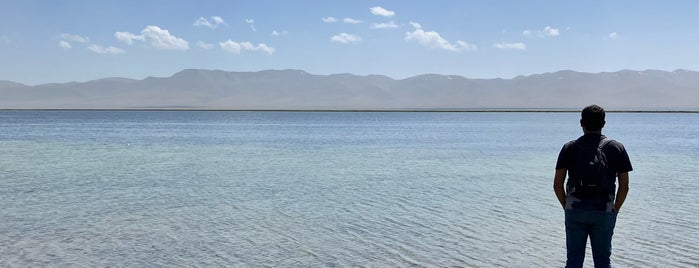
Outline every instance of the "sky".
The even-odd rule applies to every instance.
[[[255,71],[271,69],[299,69],[314,74],[350,73],[360,75],[377,74],[399,79],[430,73],[478,78],[504,78],[565,70],[588,72],[611,72],[625,69],[640,70],[655,69],[669,71],[678,69],[699,70],[699,1],[522,1],[518,0],[448,1],[317,1],[257,0],[253,1],[87,0],[0,0],[0,79],[35,85],[45,83],[81,82],[107,77],[145,78],[149,76],[167,77],[183,69],[212,69],[230,71]]]

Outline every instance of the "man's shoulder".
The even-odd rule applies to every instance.
[[[563,146],[564,150],[565,149],[575,146],[575,145],[577,141],[578,140],[573,140],[566,142]]]
[[[625,151],[625,149],[623,143],[622,143],[617,140],[613,140],[615,139],[607,138],[610,140],[605,147],[610,147],[615,149],[618,151]]]
[[[623,144],[619,141],[614,139],[608,138],[610,141],[609,140],[609,145],[617,147],[623,147]]]

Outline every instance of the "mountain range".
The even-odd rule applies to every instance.
[[[31,86],[9,81],[0,81],[0,109],[220,109],[243,110],[386,110],[429,109],[444,110],[497,109],[576,109],[594,103],[610,109],[627,110],[699,110],[699,72],[679,69],[671,72],[655,70],[638,71],[626,70],[615,72],[587,73],[566,70],[505,79],[471,79],[455,75],[426,74],[402,79],[395,79],[380,75],[359,75],[347,74],[315,75],[299,70],[268,70],[253,72],[232,72],[217,70],[186,69],[168,77],[150,77],[140,80],[124,78],[106,78],[84,82],[54,83]]]

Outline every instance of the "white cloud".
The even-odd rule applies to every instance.
[[[552,36],[550,37],[558,36],[559,34],[559,29],[553,28],[549,26],[546,26],[544,29],[544,34],[547,36]]]
[[[216,29],[219,25],[227,25],[221,17],[217,16],[214,16],[210,17],[213,22],[213,23],[209,21],[203,17],[201,17],[194,22],[192,26],[204,26],[212,29]]]
[[[61,37],[64,41],[73,42],[83,43],[87,43],[89,42],[89,38],[80,36],[81,35],[75,35],[63,33],[62,32]]]
[[[274,48],[270,47],[263,43],[259,43],[257,46],[253,46],[250,42],[242,42],[241,44],[244,50],[255,51],[260,51],[265,52],[271,55],[272,54],[276,51]]]
[[[0,37],[0,41],[6,45],[8,45],[12,43],[12,42],[7,36],[3,35],[1,36]]]
[[[149,25],[141,31],[140,36],[129,32],[115,32],[115,38],[120,41],[128,44],[132,44],[134,40],[143,41],[149,41],[151,45],[157,49],[176,50],[184,51],[189,49],[189,45],[187,41],[170,34],[168,30],[155,26]]]
[[[217,16],[212,16],[211,18],[214,22],[215,25],[227,25],[221,17]]]
[[[492,45],[495,47],[500,49],[509,50],[526,50],[526,44],[520,42],[518,43],[499,43]]]
[[[464,41],[458,40],[457,44],[453,44],[448,41],[442,37],[438,32],[432,31],[425,32],[419,23],[411,22],[409,23],[416,29],[412,32],[406,32],[405,39],[407,41],[415,40],[421,45],[432,48],[437,49],[442,49],[456,52],[477,50],[477,47],[468,43]]]
[[[123,49],[118,48],[111,46],[107,47],[103,47],[99,45],[93,44],[89,46],[88,45],[88,49],[96,53],[101,54],[121,54],[125,52]]]
[[[145,39],[143,35],[136,35],[132,33],[128,32],[116,32],[114,35],[117,40],[125,43],[130,45],[132,44],[134,40],[143,41]]]
[[[280,36],[287,35],[288,33],[288,31],[284,31],[278,32],[280,31],[273,30],[271,34],[273,36]]]
[[[338,35],[336,35],[330,38],[332,42],[337,42],[345,44],[350,43],[357,43],[361,41],[361,37],[354,35],[345,33],[341,33]]]
[[[89,38],[78,35],[68,34],[63,32],[60,36],[61,39],[58,44],[61,48],[65,49],[69,49],[73,48],[71,42],[84,43],[90,43]],[[6,43],[9,44],[9,40],[6,40]]]
[[[398,28],[398,25],[397,25],[392,21],[385,23],[376,23],[371,25],[370,28],[375,29],[387,29]]]
[[[229,39],[230,40],[228,40],[224,42],[219,42],[219,46],[225,51],[238,54],[241,52],[241,48],[240,44]]]
[[[200,18],[196,20],[193,24],[193,26],[204,26],[208,27],[212,29],[215,29],[217,26],[211,23],[206,19],[204,17],[200,17]]]
[[[322,21],[326,23],[332,23],[337,22],[337,19],[333,17],[328,17],[324,18],[321,18]]]
[[[67,49],[71,49],[72,47],[70,43],[66,41],[60,40],[62,41],[59,41],[58,45],[62,48]]]
[[[617,32],[613,32],[608,35],[610,39],[615,40],[619,38],[619,36]]]
[[[344,23],[353,24],[358,24],[363,22],[360,20],[358,20],[350,18],[344,18],[343,21]]]
[[[459,46],[461,50],[468,51],[473,51],[477,50],[477,46],[473,44],[470,44],[464,41],[458,40],[457,39],[458,46]]]
[[[150,41],[151,45],[157,49],[174,50],[184,51],[190,49],[187,41],[170,34],[168,30],[159,28],[158,26],[154,26],[150,25],[141,31],[141,35],[146,39]]]
[[[375,15],[387,17],[391,17],[395,15],[395,12],[393,11],[388,10],[380,6],[378,6],[370,8],[370,12]]]
[[[253,19],[246,19],[245,22],[250,25],[252,31],[256,32],[257,31],[254,24],[255,23]]]
[[[202,41],[199,41],[195,44],[199,47],[203,49],[207,49],[205,50],[212,49],[214,46],[214,44],[212,44],[206,43]]]
[[[549,26],[546,26],[543,30],[539,30],[533,31],[528,29],[523,31],[522,34],[527,37],[530,37],[535,35],[538,37],[555,37],[560,35],[560,31],[558,28],[554,28]]]
[[[243,51],[260,51],[265,52],[271,55],[276,51],[273,47],[270,47],[263,43],[261,43],[256,46],[249,42],[242,42],[238,43],[229,39],[224,42],[218,42],[221,49],[227,52],[232,53],[239,54]]]

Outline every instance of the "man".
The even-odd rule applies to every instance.
[[[554,181],[554,191],[565,212],[565,219],[567,258],[566,267],[582,267],[585,255],[585,250],[588,236],[590,240],[595,267],[611,267],[611,242],[617,216],[626,198],[629,189],[628,184],[629,178],[628,173],[632,168],[628,155],[623,145],[619,142],[607,138],[600,132],[605,124],[605,113],[602,107],[595,105],[591,105],[582,110],[580,122],[584,135],[579,138],[564,145],[558,157]],[[568,174],[565,190],[563,184]],[[617,177],[619,184],[615,194]]]

